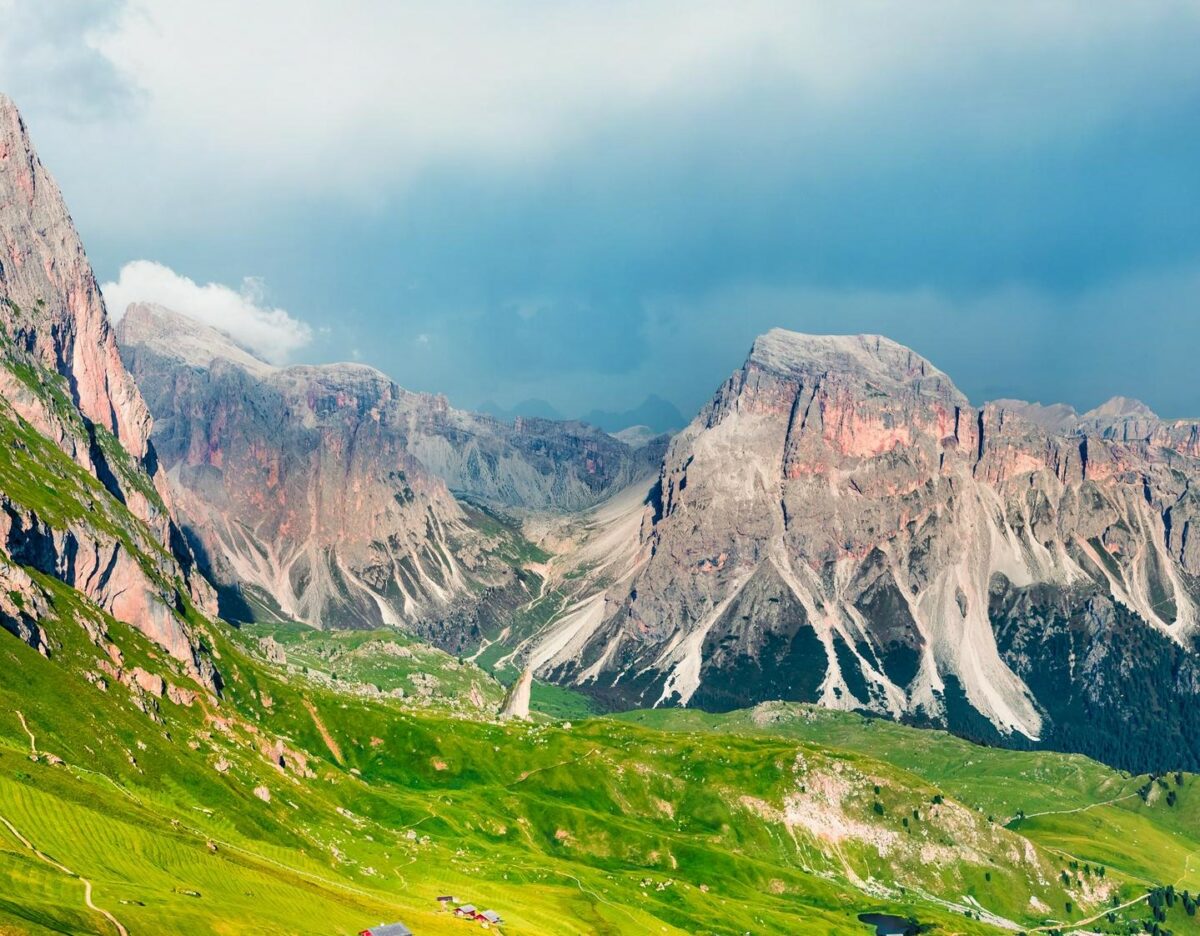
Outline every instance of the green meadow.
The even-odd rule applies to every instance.
[[[1087,928],[1125,932],[1149,915],[1143,899],[1153,886],[1200,890],[1200,798],[1195,777],[1169,778],[1172,806],[1161,782],[1121,775],[1082,757],[988,750],[946,735],[802,707],[776,706],[722,717],[680,710],[566,721],[539,714],[533,722],[505,723],[458,705],[360,694],[358,680],[406,680],[393,649],[375,662],[360,656],[380,635],[289,634],[287,665],[270,664],[255,651],[263,634],[201,623],[227,682],[221,700],[201,695],[188,707],[109,679],[103,690],[87,678],[107,656],[72,618],[97,613],[60,584],[45,578],[60,617],[44,623],[56,649],[49,660],[5,634],[0,647],[0,933],[194,933],[348,934],[397,918],[421,934],[473,932],[437,904],[436,896],[452,894],[503,915],[503,934],[868,933],[857,913],[891,911],[948,932]],[[104,621],[127,666],[144,666],[184,686],[188,678],[133,629]],[[308,678],[330,649],[358,655],[348,685]],[[1195,927],[1179,902],[1164,927],[1185,933]],[[1107,908],[1134,901],[1107,921]]]

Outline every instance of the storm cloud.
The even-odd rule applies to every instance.
[[[566,413],[629,406],[653,391],[692,411],[739,361],[756,334],[774,325],[810,331],[883,331],[928,355],[973,397],[1062,399],[1084,409],[1117,392],[1140,397],[1165,415],[1200,414],[1200,386],[1181,376],[1200,334],[1195,307],[1200,275],[1200,6],[1183,2],[848,3],[378,4],[257,3],[83,4],[83,17],[34,17],[35,4],[11,0],[12,21],[56,53],[0,59],[0,81],[24,109],[44,159],[60,179],[101,277],[114,281],[125,262],[148,257],[197,282],[237,284],[250,275],[271,284],[270,306],[286,308],[320,336],[296,355],[321,361],[358,355],[412,388],[446,391],[460,405],[541,397]],[[8,29],[5,49],[23,45]]]

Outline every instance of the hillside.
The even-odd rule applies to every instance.
[[[1079,418],[1074,437],[1042,436],[995,407],[962,422],[963,398],[933,365],[885,339],[802,339],[772,332],[696,423],[672,443],[655,493],[636,483],[648,454],[578,424],[496,424],[404,390],[364,367],[272,368],[212,333],[146,309],[126,321],[172,330],[144,333],[130,360],[169,356],[147,407],[121,359],[80,240],[12,105],[0,98],[0,216],[6,237],[0,305],[0,934],[343,934],[399,917],[422,936],[469,931],[437,897],[451,895],[503,917],[488,929],[515,936],[871,932],[862,915],[892,914],[916,932],[1197,932],[1195,892],[1200,889],[1200,786],[1195,775],[1132,776],[1079,756],[999,750],[862,716],[778,703],[723,715],[673,709],[596,718],[573,691],[535,686],[528,719],[523,701],[501,716],[506,680],[537,666],[567,682],[607,681],[608,697],[733,708],[744,696],[780,689],[736,643],[777,627],[820,632],[826,652],[785,653],[786,671],[829,706],[873,705],[886,715],[939,717],[960,731],[1071,725],[1043,684],[1067,670],[1065,706],[1091,700],[1101,729],[1124,711],[1129,734],[1105,734],[1130,759],[1194,752],[1188,690],[1195,619],[1191,539],[1175,532],[1191,515],[1189,435],[1125,400]],[[863,662],[883,647],[881,691],[858,696],[851,656]],[[900,569],[911,577],[923,616],[904,618]],[[967,707],[953,708],[933,690],[959,677]],[[323,623],[342,612],[356,628],[324,633],[291,618]],[[233,623],[218,614],[236,597],[255,612]],[[902,699],[896,662],[922,674]],[[826,513],[830,477],[850,484]],[[838,555],[821,575],[801,559]],[[1020,488],[1047,500],[992,500]],[[165,425],[151,435],[150,410],[160,405]],[[1174,490],[1169,532],[1159,501]],[[202,572],[226,586],[219,605]],[[499,594],[504,616],[479,611]],[[369,585],[342,589],[339,574]]]
[[[112,933],[116,926],[83,905],[84,878],[94,901],[132,934],[177,926],[189,933],[351,933],[382,918],[402,918],[420,934],[464,932],[433,900],[448,892],[501,912],[507,933],[620,933],[865,932],[855,914],[884,909],[966,933],[1084,921],[1114,903],[1141,900],[1156,883],[1197,890],[1200,868],[1192,867],[1199,789],[1193,775],[1142,803],[1135,790],[1146,783],[1079,758],[987,750],[950,737],[879,723],[834,722],[810,737],[783,723],[757,727],[754,712],[714,734],[715,716],[662,711],[618,720],[508,725],[323,685],[260,658],[258,638],[219,628],[210,635],[229,680],[222,700],[206,695],[138,633],[111,620],[103,649],[68,615],[45,626],[61,649],[52,660],[10,637],[2,644],[0,752],[0,872],[13,884],[0,904],[0,919],[18,932]],[[1031,818],[1005,829],[1003,805],[1019,799]],[[982,778],[1006,777],[1019,791],[990,795]],[[137,678],[92,681],[116,660]],[[79,600],[61,586],[50,587],[60,607],[77,613]],[[1192,924],[1180,908],[1170,925],[1182,933]],[[175,691],[161,696],[155,673],[164,673]],[[1117,915],[1141,919],[1142,903]],[[1064,811],[1036,818],[1037,805]]]

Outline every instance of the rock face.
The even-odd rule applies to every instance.
[[[0,625],[16,637],[48,657],[49,651],[46,636],[39,623],[48,611],[46,601],[28,573],[6,560],[0,555]]]
[[[211,665],[201,657],[197,639],[178,612],[187,598],[202,610],[213,610],[211,591],[192,567],[192,558],[172,521],[167,490],[149,441],[152,418],[133,380],[122,364],[96,281],[58,189],[33,150],[21,118],[11,102],[0,95],[0,344],[0,429],[7,454],[0,480],[0,560],[56,577],[81,591],[113,616],[133,624],[190,666],[195,674],[215,686]]]
[[[1120,400],[1078,418],[1070,410],[1010,402],[973,408],[947,377],[919,355],[882,337],[809,337],[776,329],[757,340],[748,359],[686,430],[672,441],[623,577],[550,632],[533,654],[543,673],[624,705],[684,704],[722,710],[779,698],[873,711],[1006,744],[1061,746],[1144,767],[1167,763],[1181,749],[1193,767],[1200,763],[1200,667],[1195,647],[1200,581],[1197,425],[1160,421],[1144,407]]]
[[[454,650],[477,638],[482,616],[513,601],[529,600],[516,568],[500,555],[511,547],[515,535],[455,500],[442,479],[430,473],[410,452],[411,396],[371,368],[355,365],[273,367],[247,353],[223,334],[163,308],[134,304],[118,326],[123,352],[156,413],[155,443],[186,524],[214,579],[226,586],[224,611],[232,617],[254,609],[235,607],[238,599],[257,603],[257,616],[273,613],[321,627],[403,626]]]
[[[133,304],[117,327],[122,353],[155,413],[154,443],[189,532],[213,579],[225,585],[223,611],[235,617],[255,610],[235,607],[238,599],[315,626],[352,627],[402,625],[453,651],[470,646],[514,605],[529,600],[521,569],[519,535],[452,494],[449,485],[477,502],[504,510],[566,509],[595,502],[646,469],[662,450],[636,450],[589,426],[522,419],[511,425],[449,408],[444,398],[405,391],[373,368],[350,364],[277,368],[254,357],[222,333],[162,307]]]
[[[528,719],[533,676],[532,667],[526,667],[520,676],[508,690],[502,705],[500,715],[501,719]]]
[[[88,423],[111,433],[136,460],[147,456],[151,417],[133,381],[122,366],[97,283],[60,192],[34,152],[19,113],[8,98],[0,97],[0,234],[4,241],[0,262],[0,295],[3,299],[5,333],[14,346],[44,368],[69,380],[74,404]],[[18,395],[17,410],[47,436],[56,437],[60,427],[32,401]],[[96,452],[71,451],[89,469]],[[13,390],[15,377],[6,373],[5,391]]]
[[[510,512],[579,511],[595,505],[656,471],[666,446],[666,438],[636,439],[630,444],[585,423],[520,417],[509,423],[450,407],[444,397],[407,393],[401,402],[408,415],[409,452],[457,493]]]

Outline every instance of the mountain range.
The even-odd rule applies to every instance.
[[[936,724],[992,743],[1077,749],[1128,766],[1178,759],[1200,764],[1200,671],[1197,654],[1200,553],[1196,541],[1200,424],[1160,420],[1142,405],[1119,399],[1086,414],[1008,401],[973,407],[944,373],[907,348],[879,336],[817,337],[777,330],[757,339],[747,359],[688,428],[673,439],[621,567],[606,586],[586,595],[534,642],[533,651],[547,676],[592,690],[620,706],[692,705],[721,710],[779,697],[869,711],[922,724]]]
[[[1183,771],[1200,766],[1200,506],[1191,484],[1200,472],[1200,423],[1160,419],[1141,403],[1119,397],[1090,412],[1005,400],[974,406],[934,364],[886,337],[765,333],[696,417],[675,435],[605,430],[617,422],[495,417],[461,410],[358,364],[275,366],[178,310],[134,302],[114,329],[61,193],[37,157],[16,107],[0,95],[0,882],[0,933],[353,933],[400,913],[426,933],[461,933],[472,901],[501,909],[500,933],[866,933],[867,924],[972,933],[1195,930],[1200,781]]]
[[[593,409],[581,416],[580,421],[616,435],[637,428],[649,437],[676,432],[686,424],[687,420],[673,403],[655,394],[650,394],[638,405],[625,410],[613,410]],[[550,403],[542,399],[530,398],[517,403],[510,407],[503,407],[491,401],[487,401],[478,407],[479,412],[510,423],[518,418],[535,418],[559,421],[566,419],[562,413]]]
[[[223,598],[225,615],[240,619],[267,616],[325,627],[399,626],[460,652],[533,595],[524,561],[532,555],[512,518],[531,509],[582,510],[652,473],[662,448],[634,449],[589,425],[520,418],[511,424],[451,408],[443,397],[407,392],[377,371],[361,365],[275,367],[255,357],[221,333],[164,308],[134,304],[116,327],[123,354],[157,417],[155,441],[159,462],[173,490],[186,533]]]
[[[818,337],[777,330],[756,340],[746,362],[670,445],[629,446],[580,424],[520,418],[511,425],[450,409],[441,398],[405,392],[376,372],[354,365],[276,369],[247,355],[221,335],[166,310],[134,306],[119,325],[123,353],[155,416],[154,444],[192,533],[222,587],[252,588],[276,613],[321,627],[399,624],[459,654],[487,647],[487,658],[586,691],[610,709],[683,704],[724,711],[778,698],[867,711],[997,744],[1077,750],[1132,768],[1169,763],[1200,764],[1200,668],[1196,651],[1200,561],[1192,480],[1200,463],[1200,425],[1159,419],[1142,404],[1118,398],[1088,413],[1004,399],[974,408],[946,375],[911,350],[878,336]]]
[[[226,597],[236,590],[275,617],[326,627],[401,626],[456,653],[478,652],[589,693],[610,709],[681,704],[721,711],[779,698],[871,712],[1003,745],[1078,750],[1130,768],[1169,763],[1200,764],[1200,666],[1196,653],[1200,541],[1195,534],[1200,424],[1160,420],[1142,404],[1118,398],[1088,413],[1007,400],[974,407],[945,374],[911,350],[878,336],[818,337],[777,330],[758,338],[745,363],[673,440],[633,447],[585,424],[521,418],[509,423],[452,409],[443,398],[407,391],[359,364],[274,368],[218,333],[169,310],[134,305],[117,329],[122,352],[154,415],[153,444],[195,552]]]

